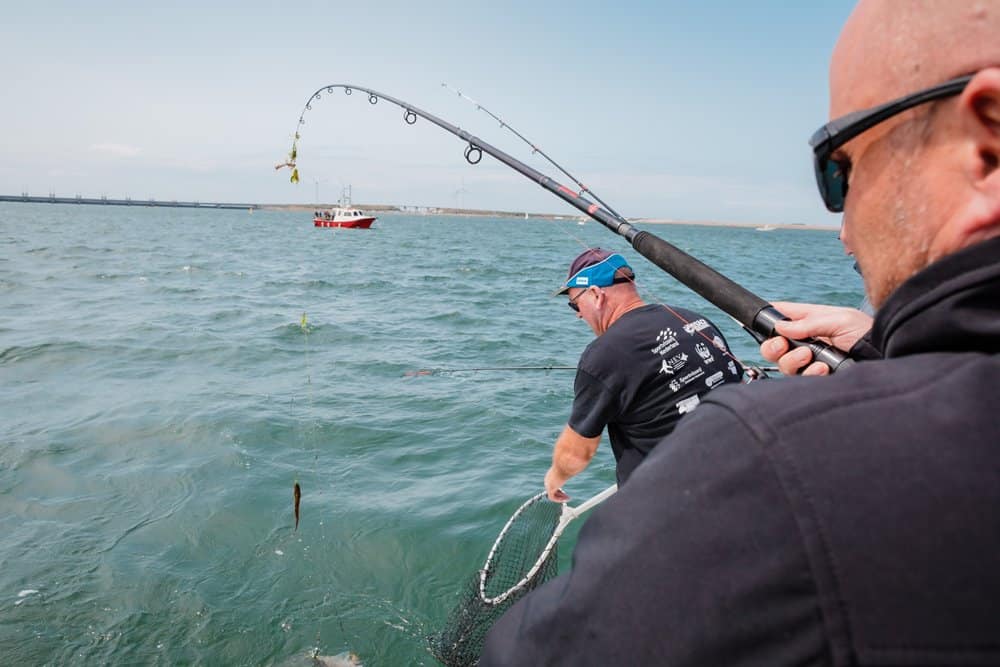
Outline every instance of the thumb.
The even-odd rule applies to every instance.
[[[830,335],[831,333],[820,319],[808,317],[800,320],[782,321],[775,322],[775,328],[776,332],[787,338],[800,339]]]

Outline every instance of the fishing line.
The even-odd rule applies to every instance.
[[[304,355],[306,376],[308,415],[312,416],[314,412],[313,388],[311,381],[311,366],[309,358],[309,338],[310,328],[306,312],[303,312],[300,319],[299,328],[304,337]],[[293,505],[294,527],[293,531],[297,532],[300,518],[301,488],[299,482],[298,474],[296,474],[293,485]],[[314,460],[314,468],[318,457],[318,450],[313,440]],[[310,438],[309,433],[313,429],[307,425],[307,442]]]
[[[319,424],[318,420],[312,420],[315,414],[314,403],[314,388],[312,382],[312,369],[310,357],[309,335],[315,330],[308,318],[307,312],[303,311],[298,326],[303,336],[303,354],[305,366],[305,381],[307,389],[307,421],[305,443],[307,448],[312,450],[314,455],[313,470],[318,469],[318,442]],[[300,521],[300,511],[302,491],[299,481],[299,475],[296,471],[293,486],[293,513],[294,521],[293,534],[297,532]],[[322,628],[318,627],[316,631],[315,647],[310,651],[312,660],[318,661]],[[340,614],[335,604],[332,608],[337,622],[343,635],[348,637]]]
[[[441,83],[443,87],[454,92],[460,97],[475,105],[476,109],[482,111],[499,122],[501,128],[507,129],[530,147],[533,154],[539,154],[546,160],[580,187],[579,196],[588,193],[620,222],[627,223],[627,219],[619,214],[607,204],[594,192],[586,186],[578,179],[557,163],[536,144],[527,138],[511,125],[477,101],[445,83]],[[562,232],[574,240],[585,249],[589,249],[588,244],[568,231],[556,225]],[[556,221],[552,219],[547,220],[555,226]]]
[[[774,335],[774,321],[784,319],[783,315],[762,299],[666,241],[648,232],[636,229],[618,214],[582,197],[584,191],[597,199],[587,188],[576,192],[465,131],[408,103],[363,87],[344,84],[331,84],[316,91],[308,100],[300,116],[288,160],[277,167],[288,166],[292,171],[290,181],[298,182],[297,158],[298,144],[305,114],[324,92],[331,93],[339,87],[348,95],[355,89],[366,92],[372,106],[382,99],[403,108],[403,122],[412,125],[421,117],[467,142],[463,157],[471,164],[478,164],[485,152],[554,194],[629,241],[637,252],[743,324],[766,336]],[[832,369],[850,361],[839,351],[814,341],[802,341],[792,343],[798,346],[808,345],[816,358],[826,361]],[[462,644],[448,633],[438,645],[452,647]],[[448,625],[464,633],[464,624],[456,622]],[[480,598],[481,580],[476,587],[476,597]],[[690,327],[707,338],[700,329]],[[576,241],[587,248],[581,238]]]
[[[474,105],[478,109],[498,121],[501,127],[507,129],[530,147],[533,153],[539,154],[566,176],[575,182],[581,189],[579,194],[588,193],[618,220],[627,224],[627,220],[613,209],[594,192],[556,162],[533,142],[527,138],[507,122],[480,103],[444,82],[441,85]],[[747,382],[768,376],[760,367],[740,359],[713,338],[709,336],[699,329],[691,333],[697,333],[708,342],[747,372]],[[586,250],[592,249],[588,244],[559,225],[552,219],[548,219],[551,224],[575,241]],[[663,300],[656,301],[684,325],[686,330],[691,324]],[[753,332],[734,319],[738,324],[759,342],[763,342],[763,338],[758,338]],[[636,287],[634,276],[625,276]]]
[[[579,196],[588,193],[610,213],[621,222],[628,222],[625,218],[619,214],[599,197],[596,193],[586,186],[578,179],[557,163],[536,144],[525,137],[508,123],[481,104],[454,88],[443,82],[442,86],[475,105],[477,109],[486,113],[497,121],[501,128],[507,129],[531,147],[533,154],[537,153],[580,187]]]
[[[465,141],[464,158],[471,164],[478,164],[485,152],[589,216],[628,241],[638,253],[747,327],[766,337],[776,336],[775,323],[787,318],[769,303],[732,280],[663,239],[647,231],[638,229],[626,221],[615,217],[607,210],[503,151],[462,129],[406,102],[364,87],[347,84],[330,84],[317,90],[308,99],[298,121],[291,150],[286,161],[277,165],[276,169],[291,167],[291,182],[299,181],[297,165],[299,130],[305,123],[305,113],[312,109],[312,103],[319,100],[324,92],[331,93],[339,87],[350,95],[355,89],[368,93],[368,102],[374,106],[381,98],[403,109],[403,122],[412,125],[420,117]],[[841,366],[853,365],[854,361],[841,350],[814,339],[788,341],[791,347],[808,347],[816,360],[826,363],[834,373]]]
[[[507,367],[487,367],[465,368],[443,368],[421,369],[406,371],[403,375],[408,377],[455,373],[490,371],[540,371],[563,370],[576,370],[576,366],[509,366]]]

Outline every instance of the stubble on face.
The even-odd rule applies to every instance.
[[[925,114],[915,118],[908,118],[877,140],[885,143],[884,149],[866,157],[872,159],[868,171],[877,170],[882,173],[876,185],[870,188],[858,207],[845,214],[845,224],[859,229],[856,241],[859,265],[864,276],[867,295],[872,304],[878,307],[909,277],[929,264],[930,224],[938,215],[932,184],[928,178],[933,172],[927,162],[933,158],[926,143],[926,131],[931,121]]]
[[[868,297],[877,308],[900,284],[932,261],[932,248],[935,226],[946,218],[947,210],[940,157],[929,146],[936,105],[919,107],[872,129],[844,147],[854,164],[843,222],[843,232],[862,272]],[[845,26],[831,60],[831,118],[874,105],[933,84],[957,73],[950,70],[958,66],[948,61],[960,48],[943,51],[923,48],[927,43],[955,44],[955,27],[946,20],[955,16],[957,5],[942,0],[862,0]]]

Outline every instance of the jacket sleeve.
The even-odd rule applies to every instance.
[[[825,664],[826,656],[814,587],[793,516],[761,440],[769,435],[764,427],[751,427],[722,402],[708,400],[663,441],[634,473],[622,490],[594,511],[579,534],[571,571],[538,588],[510,609],[490,631],[479,665],[730,665]]]
[[[872,330],[870,330],[856,342],[848,352],[849,356],[854,359],[860,361],[882,359],[883,355],[873,343],[872,334]]]

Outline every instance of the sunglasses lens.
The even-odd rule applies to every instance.
[[[842,212],[847,191],[847,177],[848,167],[840,162],[827,158],[821,159],[817,158],[815,167],[818,185],[826,207],[832,212]]]
[[[574,301],[570,301],[569,300],[568,305],[574,312],[579,312],[579,307]]]

